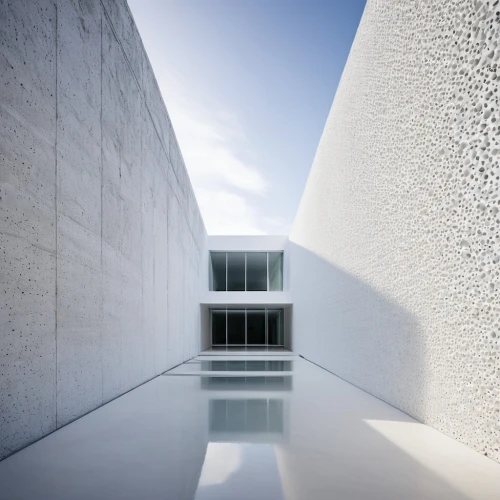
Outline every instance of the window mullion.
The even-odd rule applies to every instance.
[[[265,340],[266,348],[268,345],[268,311],[266,307],[265,309]]]
[[[266,252],[267,268],[267,290],[269,293],[270,288],[269,277],[269,252]]]

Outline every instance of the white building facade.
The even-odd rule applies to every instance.
[[[288,239],[286,236],[208,236],[208,277],[202,285],[203,292],[201,302],[201,344],[202,348],[215,347],[285,347],[292,348],[291,329],[291,320],[292,304],[289,286],[289,273],[286,247]]]

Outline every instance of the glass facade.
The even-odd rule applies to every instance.
[[[211,315],[212,327],[212,343],[216,345],[226,344],[227,342],[226,334],[227,330],[227,316],[226,311],[214,310]]]
[[[268,345],[283,345],[283,337],[284,325],[283,310],[275,309],[277,310],[267,310]]]
[[[209,291],[283,291],[283,252],[220,252],[210,252]]]
[[[244,345],[246,337],[246,316],[244,310],[227,310],[227,340],[228,344],[233,345]]]
[[[245,291],[245,262],[246,256],[244,252],[232,252],[227,254],[227,291]]]
[[[269,270],[269,291],[283,291],[283,252],[269,252],[268,257],[269,262],[268,266]]]
[[[228,346],[232,345],[245,346],[284,346],[284,309],[247,309],[211,309],[211,333],[213,346]]]
[[[226,252],[210,252],[210,271],[209,275],[210,283],[210,290],[217,291],[226,291],[227,283],[227,277]]]
[[[247,266],[246,270],[247,276],[247,282],[246,291],[268,291],[267,274],[267,252],[252,252],[247,254]]]
[[[266,313],[265,308],[261,310],[247,310],[247,343],[251,345],[266,345]]]

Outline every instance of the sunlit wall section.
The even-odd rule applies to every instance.
[[[500,229],[498,47],[500,36],[499,11],[497,3],[465,0],[406,2],[395,0],[369,0],[339,86],[315,158],[290,237],[289,253],[293,316],[294,347],[297,352],[421,420],[493,458],[500,461]]]

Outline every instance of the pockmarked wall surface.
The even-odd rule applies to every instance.
[[[0,459],[200,352],[199,289],[206,276],[206,233],[170,121],[142,43],[125,0],[1,0],[0,5],[0,292],[2,297],[0,323]]]
[[[369,0],[321,139],[290,238],[294,350],[341,377],[492,458],[500,461],[500,119],[499,106],[500,10],[495,1],[451,1],[403,2],[395,0]]]

